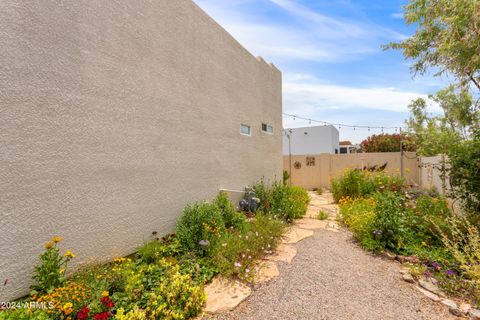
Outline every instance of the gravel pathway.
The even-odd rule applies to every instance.
[[[298,253],[291,263],[279,263],[280,276],[256,288],[250,297],[231,312],[214,316],[209,319],[308,319],[343,320],[349,319],[364,320],[410,319],[415,320],[432,319],[457,319],[449,313],[446,307],[431,301],[415,289],[414,285],[408,284],[401,279],[399,264],[367,253],[355,244],[350,233],[345,230],[336,233],[324,230],[316,230],[313,236],[295,244]]]

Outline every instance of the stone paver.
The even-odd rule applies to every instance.
[[[296,226],[292,226],[287,232],[284,238],[283,243],[291,244],[296,243],[306,238],[313,236],[314,232],[312,230],[308,230],[300,228]]]
[[[279,271],[276,264],[272,261],[262,261],[255,269],[255,283],[258,284],[266,282],[278,276],[279,276]]]
[[[233,309],[251,294],[251,288],[244,284],[238,281],[234,281],[226,280],[218,277],[213,279],[212,283],[208,284],[205,288],[205,293],[207,297],[206,308],[205,306],[204,312],[213,314],[216,313],[228,311]]]
[[[291,263],[277,262],[280,275],[261,285],[242,303],[234,311],[216,315],[212,319],[247,320],[267,319],[272,320],[393,320],[450,320],[457,319],[440,303],[435,303],[425,296],[432,293],[404,281],[400,272],[401,266],[398,262],[375,257],[356,245],[351,234],[346,230],[342,229],[333,221],[328,221],[326,228],[313,228],[309,230],[297,227],[291,229],[286,240],[299,243],[289,245],[296,248],[297,254]],[[323,201],[315,201],[318,196],[311,193],[314,203],[323,206]],[[328,195],[320,197],[324,200],[332,197]],[[334,205],[327,208],[336,212]]]
[[[267,260],[278,262],[282,261],[283,262],[291,263],[291,262],[296,255],[297,251],[295,247],[291,245],[284,244],[280,244],[277,248],[275,253],[271,255],[266,257]]]

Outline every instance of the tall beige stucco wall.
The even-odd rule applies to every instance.
[[[43,0],[34,1],[4,0],[0,2],[0,148],[0,301],[16,298],[27,292],[33,268],[44,243],[53,235],[63,236],[62,249],[71,249],[77,256],[73,265],[90,261],[102,261],[131,253],[156,231],[160,234],[172,232],[182,209],[189,202],[211,198],[222,188],[237,190],[263,177],[270,180],[282,175],[281,106],[281,74],[274,66],[254,57],[190,0],[120,1],[70,0],[65,1]],[[252,137],[240,135],[240,123],[252,126]],[[273,125],[274,135],[261,133],[262,122]]]
[[[291,181],[293,185],[301,186],[308,189],[321,188],[329,188],[331,179],[339,176],[349,169],[363,168],[365,166],[380,166],[387,163],[386,172],[393,174],[399,174],[401,166],[401,158],[400,153],[390,152],[392,153],[368,153],[346,154],[328,154],[306,155],[284,156],[284,170],[291,172]],[[403,159],[404,173],[408,183],[415,184],[420,184],[421,179],[418,159],[414,152],[406,152]],[[307,157],[315,158],[315,165],[307,166]],[[300,163],[300,168],[295,168],[295,162]],[[292,165],[290,170],[290,161]]]

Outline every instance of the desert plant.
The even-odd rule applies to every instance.
[[[187,249],[202,253],[207,245],[216,238],[218,238],[225,228],[225,224],[223,218],[221,210],[217,205],[205,202],[201,202],[187,206],[184,210],[182,215],[176,226],[176,236],[182,246]]]

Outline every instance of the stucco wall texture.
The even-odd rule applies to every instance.
[[[106,260],[131,253],[156,231],[160,234],[172,232],[183,207],[190,202],[214,197],[220,188],[241,189],[262,177],[269,179],[280,178],[282,173],[281,100],[281,74],[274,66],[254,57],[190,0],[141,0],[96,1],[92,0],[38,1],[2,0],[0,8],[0,302],[15,298],[27,293],[31,276],[44,242],[54,235],[64,236],[61,249],[71,249],[76,255],[75,264]],[[240,123],[252,126],[252,137],[240,135]],[[261,133],[262,122],[273,125],[274,135]]]

